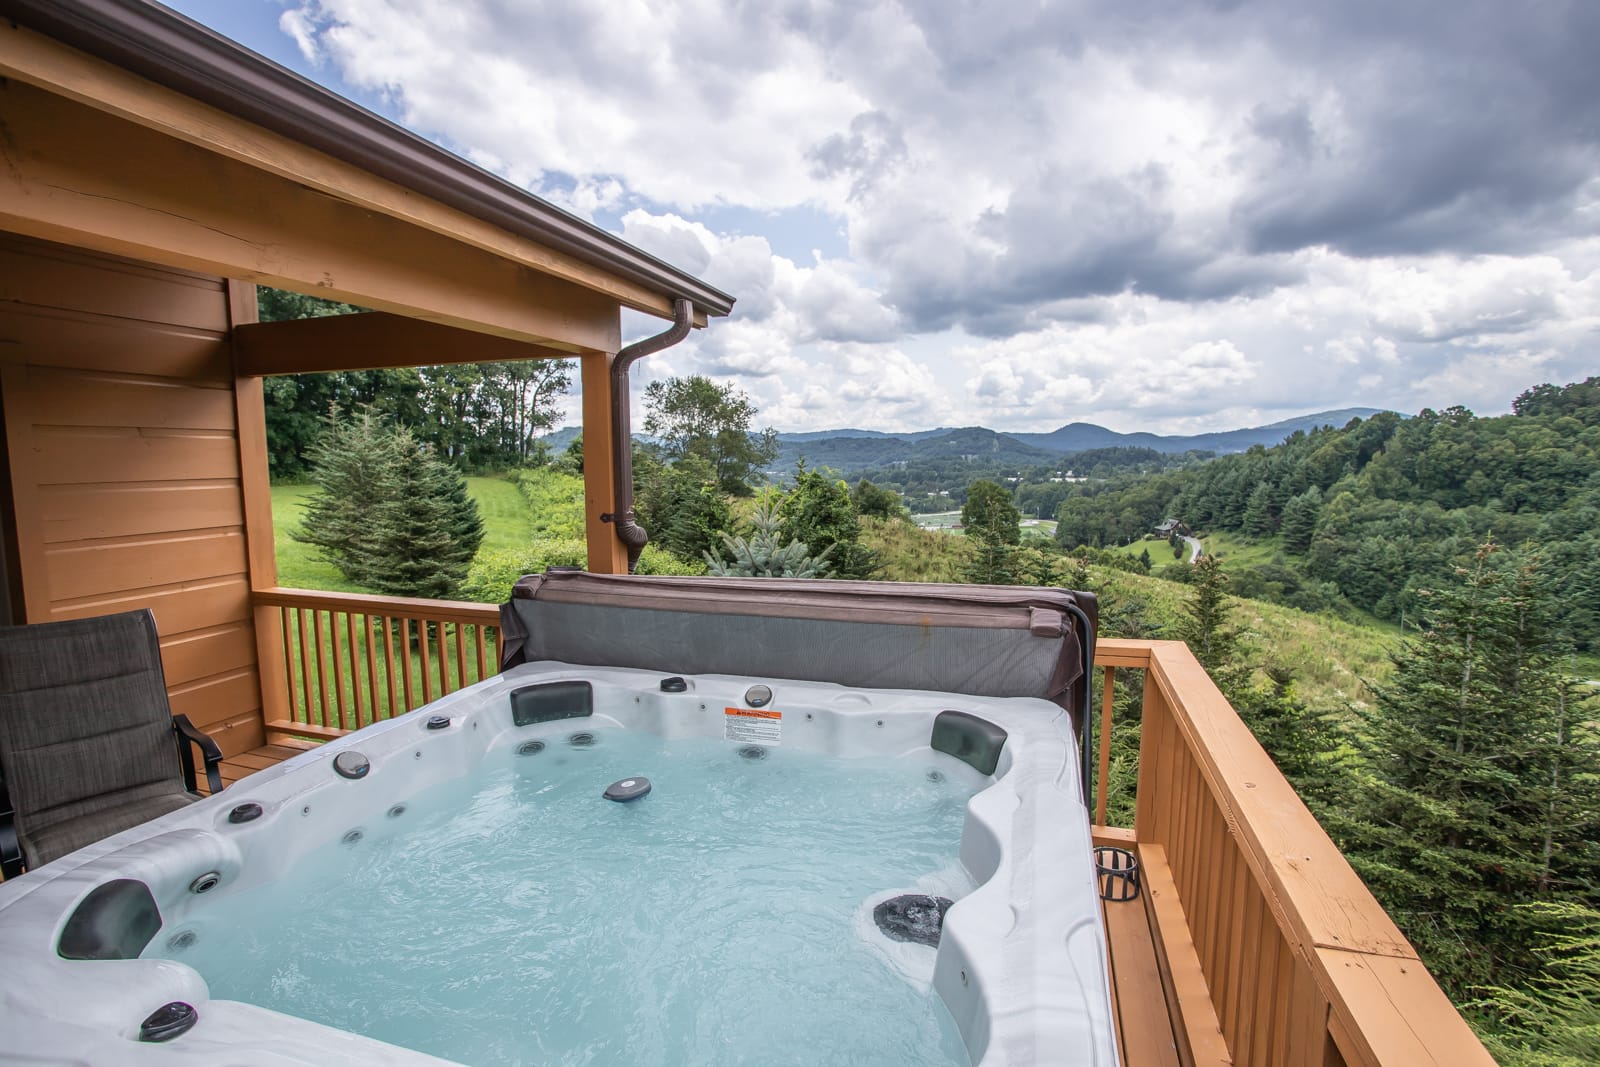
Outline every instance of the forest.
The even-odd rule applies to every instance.
[[[1314,611],[1354,609],[1390,622],[1417,617],[1422,590],[1449,577],[1460,558],[1490,537],[1506,545],[1537,544],[1561,607],[1560,626],[1580,652],[1600,645],[1600,377],[1564,386],[1540,385],[1516,397],[1509,415],[1482,418],[1463,408],[1426,409],[1406,419],[1386,412],[1342,427],[1296,434],[1283,444],[1161,472],[1135,472],[1068,485],[1057,512],[1057,542],[1065,548],[1118,546],[1148,535],[1158,522],[1173,517],[1199,533],[1233,533],[1272,550],[1252,565],[1229,568],[1237,592]]]

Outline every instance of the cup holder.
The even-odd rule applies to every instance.
[[[1105,901],[1124,902],[1137,899],[1140,892],[1139,860],[1131,850],[1110,846],[1101,846],[1093,849],[1100,897]]]

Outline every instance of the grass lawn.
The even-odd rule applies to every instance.
[[[310,485],[275,485],[271,488],[275,547],[279,585],[288,587],[351,592],[365,591],[345,579],[333,565],[321,559],[314,547],[294,540],[289,531],[300,528],[305,508],[316,490]],[[479,551],[518,549],[527,545],[532,534],[526,502],[513,484],[500,478],[488,477],[467,478],[469,495],[477,502],[485,527],[485,537]]]

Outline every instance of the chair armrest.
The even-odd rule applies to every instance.
[[[185,714],[176,714],[172,716],[175,733],[179,734],[182,759],[187,786],[192,791],[197,790],[192,757],[189,753],[188,743],[192,742],[201,750],[209,791],[213,795],[222,791],[219,767],[223,757],[219,747],[214,740],[194,726]]]
[[[19,840],[15,829],[14,810],[7,793],[3,779],[0,779],[0,878],[11,879],[19,876],[23,870],[23,864]]]

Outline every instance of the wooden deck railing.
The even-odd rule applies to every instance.
[[[276,663],[262,662],[265,727],[270,731],[314,738],[334,738],[371,722],[399,715],[498,672],[500,642],[498,608],[492,605],[277,588],[254,593],[258,639],[265,637],[278,652]]]
[[[1131,830],[1096,826],[1099,840],[1134,847],[1141,859],[1147,912],[1156,935],[1163,979],[1184,1063],[1282,1067],[1449,1064],[1492,1067],[1494,1061],[1421,963],[1418,957],[1186,646],[1179,642],[1101,640],[1095,660],[1103,683],[1096,764],[1102,784],[1109,764],[1113,670],[1131,668],[1144,671],[1135,825]],[[1096,797],[1097,823],[1105,818],[1104,788]]]
[[[1102,686],[1096,737],[1095,837],[1137,850],[1145,883],[1144,904],[1155,938],[1162,982],[1182,1061],[1204,1067],[1230,1063],[1277,1067],[1410,1067],[1425,1064],[1492,1067],[1493,1061],[1402,936],[1185,645],[1178,642],[1101,639],[1094,659]],[[495,672],[499,657],[498,611],[493,605],[274,589],[255,593],[258,638],[277,650],[262,657],[263,698],[269,731],[315,738],[336,737],[368,722],[402,713]],[[1115,671],[1144,673],[1134,827],[1105,826]]]

